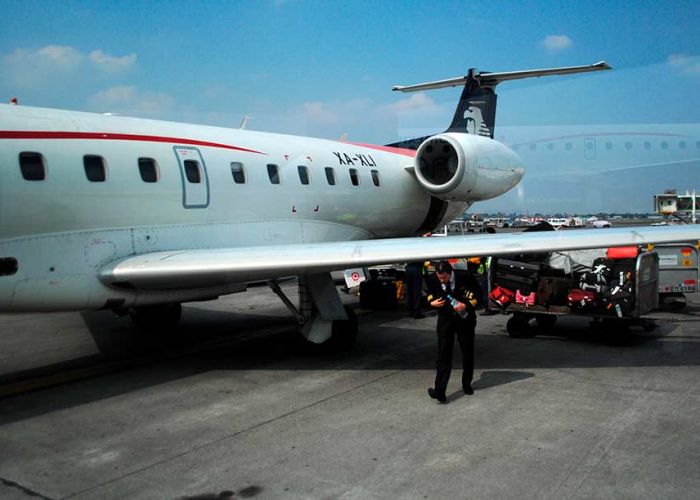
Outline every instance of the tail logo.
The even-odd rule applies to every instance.
[[[481,108],[470,103],[470,105],[464,112],[465,127],[467,133],[487,137],[491,137],[491,132],[484,119]]]

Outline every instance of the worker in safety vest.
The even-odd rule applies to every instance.
[[[484,305],[484,309],[479,314],[483,316],[496,314],[498,312],[490,308],[489,303],[489,274],[491,259],[491,257],[468,257],[468,267],[472,272],[474,276],[477,280],[483,292],[483,296],[480,301]]]

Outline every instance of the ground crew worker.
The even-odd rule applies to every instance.
[[[423,275],[423,261],[414,261],[406,264],[405,270],[406,274],[406,295],[409,313],[414,319],[420,319],[426,317],[422,310],[422,297]]]

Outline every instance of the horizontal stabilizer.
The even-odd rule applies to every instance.
[[[472,78],[479,80],[481,87],[494,87],[499,83],[506,81],[534,77],[538,77],[556,75],[565,75],[605,70],[613,69],[604,60],[591,65],[589,65],[516,71],[494,73],[473,71]],[[409,92],[438,89],[448,87],[453,87],[463,85],[467,82],[469,75],[459,77],[406,86],[396,86],[391,90],[405,92]]]

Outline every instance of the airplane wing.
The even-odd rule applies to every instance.
[[[115,287],[146,290],[183,289],[262,280],[304,274],[318,273],[341,269],[419,260],[485,255],[494,256],[534,252],[598,248],[671,242],[700,242],[700,225],[598,229],[456,236],[443,238],[404,238],[245,247],[167,251],[136,255],[112,262],[101,269],[100,278],[105,284]]]

